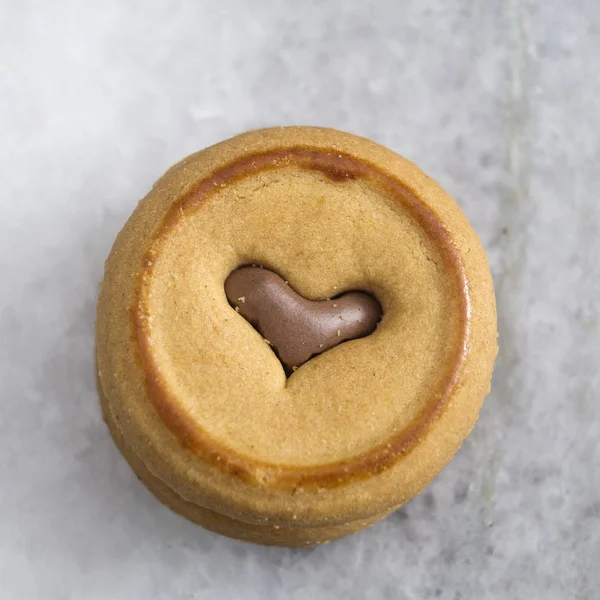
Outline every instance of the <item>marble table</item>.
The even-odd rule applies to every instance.
[[[497,599],[591,600],[600,598],[600,142],[600,4],[595,0],[501,0],[244,1],[108,0],[101,2],[0,0],[0,596],[3,600],[304,599]],[[491,392],[474,432],[453,461],[423,494],[370,530],[323,547],[304,551],[256,547],[207,533],[166,510],[144,489],[115,449],[99,414],[94,380],[93,327],[97,287],[111,242],[137,201],[169,165],[190,152],[246,129],[275,124],[323,124],[371,137],[416,161],[455,196],[479,232],[490,258],[497,291],[501,350]]]

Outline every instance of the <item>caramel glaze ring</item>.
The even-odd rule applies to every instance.
[[[96,332],[99,392],[104,415],[114,440],[138,476],[159,499],[175,511],[212,531],[254,543],[307,547],[357,531],[383,517],[420,492],[452,457],[474,425],[489,387],[497,348],[495,301],[487,260],[478,238],[454,200],[411,162],[368,140],[334,130],[306,126],[251,131],[194,154],[171,168],[141,201],[116,240],[106,264],[104,281],[99,298]],[[242,268],[265,269],[257,278]]]

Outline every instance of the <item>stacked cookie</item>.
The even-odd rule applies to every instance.
[[[138,476],[159,499],[179,513],[209,529],[236,538],[267,544],[302,546],[324,542],[362,528],[378,520],[421,491],[454,454],[474,424],[489,385],[497,349],[494,297],[487,261],[478,238],[452,198],[411,163],[373,142],[334,130],[297,127],[249,132],[193,155],[171,168],[138,206],[118,237],[108,260],[98,305],[97,350],[99,387],[105,418],[116,442]]]

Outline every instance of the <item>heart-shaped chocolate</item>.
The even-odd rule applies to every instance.
[[[305,299],[294,290],[277,274],[267,269],[253,266],[245,266],[234,270],[225,280],[225,293],[231,305],[252,324],[271,346],[281,361],[288,376],[298,367],[313,357],[345,341],[366,336],[373,332],[381,318],[381,305],[372,295],[359,291],[350,291],[332,300],[314,301]]]

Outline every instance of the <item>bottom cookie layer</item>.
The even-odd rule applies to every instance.
[[[98,387],[104,419],[115,443],[137,476],[158,499],[173,511],[210,531],[232,538],[258,544],[291,547],[307,547],[321,544],[358,531],[371,525],[385,517],[388,513],[377,515],[368,519],[353,521],[342,525],[314,528],[287,528],[276,526],[251,524],[235,520],[208,509],[201,507],[182,498],[149,471],[134,451],[129,448],[113,418],[106,398],[99,383]]]

